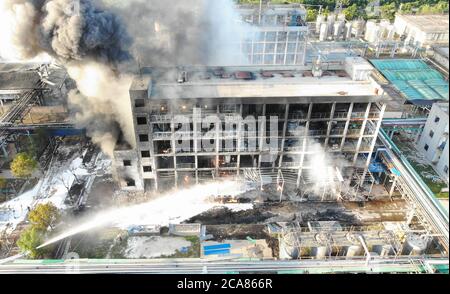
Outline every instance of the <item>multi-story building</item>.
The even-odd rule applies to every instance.
[[[273,65],[291,65],[296,64],[303,65],[305,61],[308,33],[308,27],[306,21],[306,9],[301,5],[272,5],[268,4],[260,7],[259,5],[241,5],[236,7],[237,11],[241,18],[242,22],[249,25],[248,29],[244,30],[241,38],[241,42],[240,46],[242,54],[238,54],[241,60],[238,64]]]
[[[418,148],[433,165],[434,168],[443,179],[449,180],[449,146],[448,142],[449,126],[449,108],[448,103],[435,103],[432,108],[422,134],[418,142]]]
[[[404,37],[404,43],[407,45],[411,45],[421,47],[426,47],[439,44],[448,44],[449,40],[449,14],[433,15],[407,15],[397,14],[394,23],[394,29],[397,34]]]
[[[349,177],[356,172],[362,174],[362,179],[366,175],[385,108],[384,102],[386,98],[381,88],[371,77],[372,66],[361,58],[347,58],[345,62],[329,64],[317,62],[312,66],[295,66],[263,67],[259,66],[206,68],[195,67],[171,69],[146,68],[135,80],[130,90],[136,139],[136,150],[119,144],[115,154],[115,163],[117,174],[124,189],[141,190],[145,187],[160,188],[179,186],[224,176],[240,176],[249,171],[260,170],[282,171],[298,188],[308,176],[308,171],[317,167],[315,153],[323,151],[342,171],[342,175]]]

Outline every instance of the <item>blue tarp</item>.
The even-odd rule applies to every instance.
[[[204,246],[204,250],[206,251],[210,250],[227,249],[231,248],[231,244],[217,244],[219,245],[214,245]]]
[[[222,249],[220,250],[215,250],[205,251],[204,254],[205,256],[212,255],[217,255],[230,254],[230,249]]]
[[[231,244],[220,244],[216,245],[211,245],[205,246],[203,247],[204,251],[204,255],[217,255],[230,254],[230,252]]]

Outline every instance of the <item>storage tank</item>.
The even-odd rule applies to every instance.
[[[328,35],[332,34],[336,16],[334,15],[336,14],[330,13],[327,18],[328,30]]]
[[[345,21],[346,19],[345,14],[341,13],[339,15],[338,13],[337,20],[340,21]]]
[[[312,248],[311,252],[311,256],[316,258],[317,259],[323,259],[327,257],[330,254],[329,245],[327,245],[331,243],[331,235],[327,233],[323,232],[322,232],[315,235],[315,239],[317,243],[317,246]]]
[[[326,17],[323,15],[318,15],[316,21],[316,32],[317,34],[320,30],[322,23],[324,23],[326,21]]]
[[[347,234],[347,240],[351,242],[352,245],[351,245],[347,247],[346,256],[349,257],[359,256],[363,255],[363,247],[360,240],[358,239],[362,236],[361,235],[352,233],[348,233],[350,234]]]
[[[387,40],[392,40],[394,39],[395,31],[394,27],[393,25],[389,25],[388,27],[387,25]]]
[[[299,249],[297,244],[300,239],[295,235],[297,235],[295,232],[291,232],[284,235],[280,243],[280,258],[283,259],[298,259],[300,255]]]
[[[364,39],[368,41],[368,40],[372,38],[374,29],[375,29],[376,25],[376,23],[374,21],[370,20],[366,23],[365,35],[364,33]]]
[[[427,248],[429,243],[429,238],[427,237],[428,236],[411,233],[409,234],[408,234],[405,241],[403,245],[402,255],[420,255],[424,254]]]
[[[328,36],[328,23],[322,23],[320,27],[319,41],[323,41],[327,40]]]
[[[381,26],[373,21],[368,21],[366,25],[365,39],[369,42],[372,43],[374,43],[378,41],[380,33],[382,30]]]
[[[352,35],[352,26],[353,26],[351,22],[345,24],[344,37],[345,40],[350,40]]]
[[[393,254],[394,250],[392,245],[386,244],[384,245],[374,245],[373,247],[373,251],[379,254],[379,256],[384,257],[388,256]]]
[[[353,28],[355,37],[358,38],[362,36],[365,26],[365,21],[363,20],[357,20],[352,22],[353,24]]]
[[[342,21],[337,21],[334,25],[333,38],[336,40],[340,39],[341,35],[342,35],[344,26],[344,22]]]

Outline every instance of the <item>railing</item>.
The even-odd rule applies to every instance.
[[[307,115],[305,114],[297,113],[293,113],[288,115],[288,119],[295,119],[293,120],[298,119],[307,119]]]
[[[340,119],[346,119],[348,116],[348,112],[335,112],[333,118]]]
[[[164,139],[171,138],[172,134],[171,132],[155,132],[157,133],[153,133],[153,138],[156,139]]]
[[[327,134],[327,131],[325,130],[309,130],[308,135],[311,136],[323,136]]]
[[[194,169],[195,167],[195,163],[177,163],[176,167],[179,169]]]
[[[345,128],[333,128],[335,129],[331,129],[330,134],[331,135],[343,135],[345,130]]]
[[[300,163],[298,162],[282,162],[282,165],[280,166],[285,167],[299,167],[300,165]]]
[[[311,115],[311,119],[326,119],[330,118],[331,113],[329,112],[325,112],[327,113],[312,113]]]
[[[361,133],[361,129],[348,129],[347,134],[349,136],[357,135],[358,137]]]
[[[301,146],[297,146],[293,147],[289,146],[285,146],[284,149],[284,151],[302,151],[303,149],[303,147]]]

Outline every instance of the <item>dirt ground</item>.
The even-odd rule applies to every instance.
[[[405,216],[404,210],[406,206],[403,201],[374,201],[365,203],[363,207],[357,203],[307,202],[290,202],[274,203],[256,204],[254,209],[250,210],[234,212],[226,208],[218,208],[211,210],[187,220],[185,223],[200,223],[208,225],[247,224],[263,224],[273,222],[299,222],[301,226],[306,226],[309,221],[339,221],[342,226],[360,226],[383,221],[400,221],[404,220]]]

